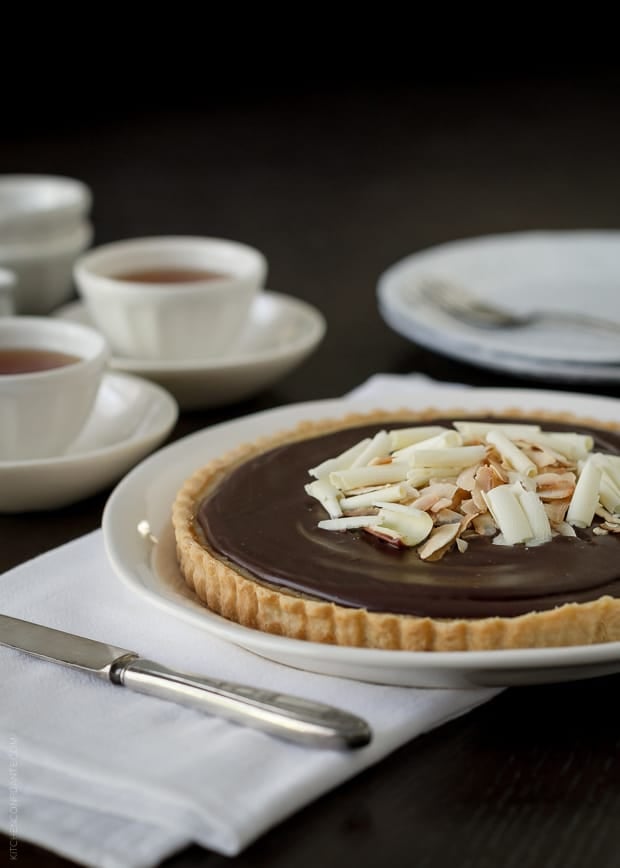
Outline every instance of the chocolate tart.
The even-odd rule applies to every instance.
[[[295,429],[241,446],[198,470],[184,483],[173,505],[173,520],[179,565],[187,583],[209,609],[244,626],[292,638],[341,645],[394,650],[455,651],[581,645],[620,640],[620,534],[595,535],[591,528],[578,531],[576,538],[556,537],[542,546],[498,546],[481,537],[464,551],[450,550],[440,561],[422,562],[414,550],[398,550],[362,532],[327,533],[316,526],[325,515],[319,503],[304,494],[309,468],[382,428],[435,423],[449,425],[451,419],[485,417],[459,409],[451,412],[423,411],[376,412],[301,424]],[[596,450],[620,455],[620,426],[565,415],[511,411],[486,415],[498,421],[525,421],[593,435]]]

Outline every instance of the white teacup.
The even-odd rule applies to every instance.
[[[171,236],[128,240],[104,245],[83,255],[76,264],[74,274],[78,291],[84,300],[94,324],[106,337],[114,353],[135,358],[172,360],[209,358],[222,353],[242,328],[257,292],[263,285],[267,269],[266,260],[260,252],[244,244],[221,239]]]
[[[39,315],[46,314],[70,298],[73,292],[72,272],[75,259],[90,245],[92,238],[92,228],[87,218],[92,202],[92,194],[88,187],[79,180],[60,176],[42,175],[0,174],[0,265],[14,272],[17,279],[14,297],[14,309],[18,314]]]
[[[14,293],[15,291],[16,279],[14,273],[4,268],[0,268],[0,316],[7,316],[13,314],[15,309]]]
[[[87,420],[95,401],[108,354],[106,340],[93,329],[60,319],[29,317],[5,317],[0,320],[0,461],[16,461],[51,457],[62,454],[77,436]]]
[[[86,218],[91,207],[92,197],[90,189],[81,181],[63,176],[18,174],[2,174],[0,178],[0,237],[2,245],[21,244],[40,244],[66,237],[74,233]]]

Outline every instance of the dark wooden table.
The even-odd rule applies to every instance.
[[[376,372],[422,372],[438,379],[507,387],[550,387],[550,383],[505,376],[448,360],[411,344],[388,329],[376,311],[375,284],[381,271],[403,255],[452,238],[535,228],[620,228],[620,126],[617,77],[601,74],[589,78],[521,79],[511,75],[493,82],[384,81],[372,86],[310,86],[308,80],[274,88],[235,89],[203,100],[196,91],[182,105],[151,100],[102,101],[100,112],[86,111],[78,102],[44,103],[20,114],[0,143],[0,171],[59,172],[84,179],[94,190],[96,243],[146,234],[199,234],[238,238],[263,249],[270,262],[269,287],[311,301],[325,313],[330,330],[319,352],[270,391],[235,407],[182,414],[171,440],[221,420],[286,403],[340,395]],[[210,865],[285,866],[405,864],[486,868],[617,868],[620,837],[620,727],[614,699],[620,676],[568,684],[511,689],[472,713],[406,745],[385,761],[325,796],[267,834],[233,861],[194,847],[168,861],[170,868]],[[86,501],[56,512],[0,517],[0,571],[98,526],[108,491]],[[69,865],[67,861],[20,841],[18,865],[41,868]],[[618,386],[587,386],[574,381],[559,388],[620,396]],[[8,855],[8,842],[1,840],[0,854]]]

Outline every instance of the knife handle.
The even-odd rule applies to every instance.
[[[354,748],[366,745],[371,739],[371,730],[364,720],[334,707],[286,694],[178,672],[146,659],[136,657],[117,661],[110,675],[111,680],[137,692],[176,702],[241,724],[259,729],[279,737],[306,745],[327,748]]]

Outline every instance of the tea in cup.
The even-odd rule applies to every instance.
[[[105,335],[114,354],[144,359],[181,360],[205,359],[224,353],[247,319],[253,300],[264,282],[267,266],[264,256],[252,247],[223,239],[173,236],[136,239],[108,244],[90,251],[77,260],[74,274],[78,291],[85,303],[94,325]]]
[[[0,462],[47,458],[61,455],[78,435],[88,419],[94,404],[108,355],[106,340],[94,329],[63,320],[23,316],[0,318]]]

